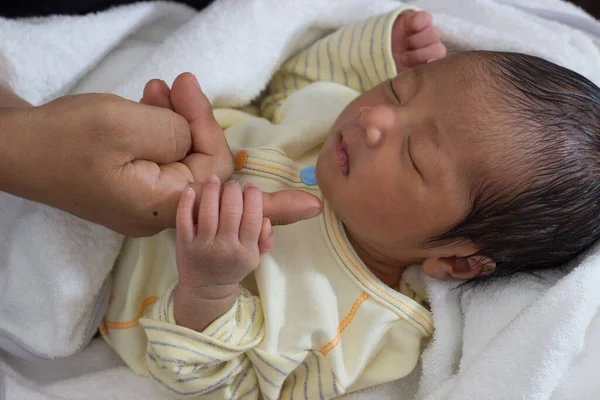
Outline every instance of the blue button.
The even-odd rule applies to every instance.
[[[303,169],[300,174],[301,181],[306,185],[309,186],[313,186],[317,184],[316,175],[316,168],[313,166],[308,166]]]

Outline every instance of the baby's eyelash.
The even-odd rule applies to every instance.
[[[401,103],[401,101],[394,88],[393,84],[393,80],[392,79],[388,80],[388,81],[390,88],[391,91],[394,96],[399,103]]]
[[[402,148],[403,156],[406,157],[413,168],[415,167],[410,150],[410,136],[409,136],[403,141],[402,146]]]
[[[411,147],[410,134],[406,139],[407,144],[406,145],[406,149],[407,155],[413,167],[415,167],[414,161],[412,157],[411,151]]]
[[[413,157],[412,158],[411,145],[411,139],[410,141],[411,136],[409,135],[407,138],[407,152],[411,163],[414,168],[419,175],[422,176],[421,172],[415,163]]]

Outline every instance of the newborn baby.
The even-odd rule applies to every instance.
[[[324,399],[404,377],[416,367],[423,339],[433,334],[433,324],[419,280],[402,273],[412,264],[420,265],[423,272],[437,278],[474,281],[561,266],[598,238],[599,201],[598,88],[577,74],[543,60],[519,54],[480,52],[464,53],[445,58],[445,51],[429,14],[405,8],[341,29],[291,58],[272,79],[258,115],[233,109],[216,109],[214,115],[224,130],[235,159],[234,179],[222,186],[215,176],[204,181],[200,195],[187,189],[179,203],[177,233],[165,232],[152,238],[127,240],[114,271],[114,294],[101,331],[106,339],[136,373],[149,376],[169,397]],[[261,191],[272,192],[291,188],[301,189],[320,197],[325,205],[321,217],[274,229],[262,215]],[[176,80],[170,95],[207,112],[211,109],[197,87],[183,83],[191,77],[185,74]],[[170,102],[162,96],[155,103]]]

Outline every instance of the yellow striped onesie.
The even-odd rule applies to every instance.
[[[173,314],[173,289],[177,280],[173,231],[166,231],[154,237],[127,240],[115,267],[113,296],[101,330],[106,339],[136,373],[149,376],[168,396],[215,399],[325,399],[404,377],[412,371],[420,357],[421,340],[431,335],[433,327],[429,312],[419,303],[420,299],[404,285],[396,291],[379,282],[358,257],[349,243],[339,220],[326,203],[322,216],[293,225],[274,228],[276,243],[273,251],[262,258],[259,268],[243,282],[241,294],[232,309],[200,333],[176,325]],[[215,110],[215,116],[222,125],[235,156],[236,171],[233,178],[243,184],[251,182],[268,192],[297,187],[322,197],[314,178],[314,166],[320,148],[339,113],[358,94],[395,75],[390,43],[392,23],[404,8],[342,29],[288,60],[272,80],[269,91],[261,106],[262,118],[232,108]]]

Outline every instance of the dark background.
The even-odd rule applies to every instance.
[[[585,9],[597,18],[599,18],[600,20],[600,1],[598,0],[569,0],[573,3]]]
[[[90,12],[99,11],[114,5],[134,2],[137,0],[0,0],[0,16],[11,17],[34,16],[39,16],[51,14],[84,14]],[[600,19],[600,0],[569,0],[573,3],[581,6],[597,18]],[[198,9],[202,9],[212,1],[210,0],[178,0]]]
[[[0,16],[9,17],[9,18],[16,17],[43,16],[53,14],[71,14],[69,15],[85,14],[104,10],[112,6],[134,3],[140,0],[0,0]],[[185,3],[200,10],[212,2],[212,0],[178,0],[178,2]]]

